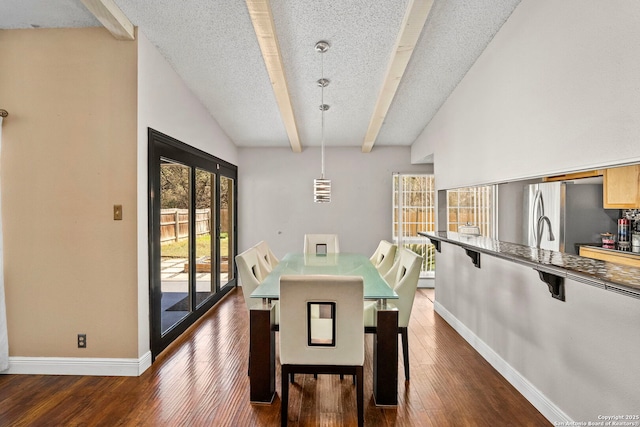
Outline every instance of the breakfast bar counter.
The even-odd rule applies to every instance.
[[[434,310],[543,414],[556,425],[571,425],[573,421],[596,420],[604,413],[636,413],[640,405],[640,396],[635,392],[640,381],[640,370],[632,357],[640,353],[640,313],[638,302],[640,295],[640,268],[476,236],[452,232],[420,232],[436,246]]]
[[[481,236],[466,235],[453,232],[418,232],[430,240],[440,252],[440,242],[445,242],[462,247],[477,266],[481,268],[480,253],[529,266],[538,271],[542,279],[548,283],[553,294],[551,287],[566,278],[636,298],[640,298],[640,268],[587,258],[575,255],[531,247],[497,240]],[[550,284],[545,279],[552,281],[554,285]]]

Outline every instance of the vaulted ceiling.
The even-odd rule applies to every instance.
[[[412,144],[516,7],[520,0],[228,0],[213,1],[209,0],[0,0],[0,29],[102,26],[101,21],[84,5],[114,6],[156,46],[237,146],[291,147],[294,151],[321,144],[321,90],[316,82],[323,74],[331,83],[324,89],[324,102],[331,107],[325,114],[325,142],[327,146],[360,146],[365,152],[375,146]],[[331,46],[323,55],[313,48],[319,40],[326,40]]]

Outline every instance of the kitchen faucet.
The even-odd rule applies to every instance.
[[[540,249],[543,231],[544,227],[544,223],[546,222],[548,229],[548,240],[554,242],[555,238],[552,232],[551,225],[550,221],[548,217],[543,215],[538,218],[537,225],[536,248]]]

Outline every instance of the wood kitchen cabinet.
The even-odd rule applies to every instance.
[[[609,209],[635,209],[640,208],[640,165],[629,166],[607,169],[603,173],[603,207]]]
[[[602,176],[603,174],[603,170],[591,170],[589,171],[585,171],[579,172],[569,173],[558,175],[543,177],[543,182],[547,182],[562,181],[572,180]]]
[[[589,247],[581,246],[579,254],[580,256],[605,261],[626,265],[636,267],[640,267],[640,255],[633,253],[610,250],[593,247]]]

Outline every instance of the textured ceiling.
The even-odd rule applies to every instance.
[[[385,75],[409,0],[371,1],[367,0],[270,0],[293,107],[303,148],[320,144],[320,90],[315,82],[321,75],[321,55],[313,49],[318,40],[327,40],[332,46],[324,56],[324,76],[332,81],[325,91],[325,102],[331,106],[325,117],[325,141],[328,146],[361,146]],[[238,0],[211,1],[139,0],[114,0],[125,14],[161,52],[208,109],[224,130],[238,146],[290,146],[245,2]],[[380,132],[376,145],[411,145],[521,0],[435,0],[434,4]],[[99,22],[88,12],[79,0],[0,0],[0,28],[69,27],[100,26]]]

